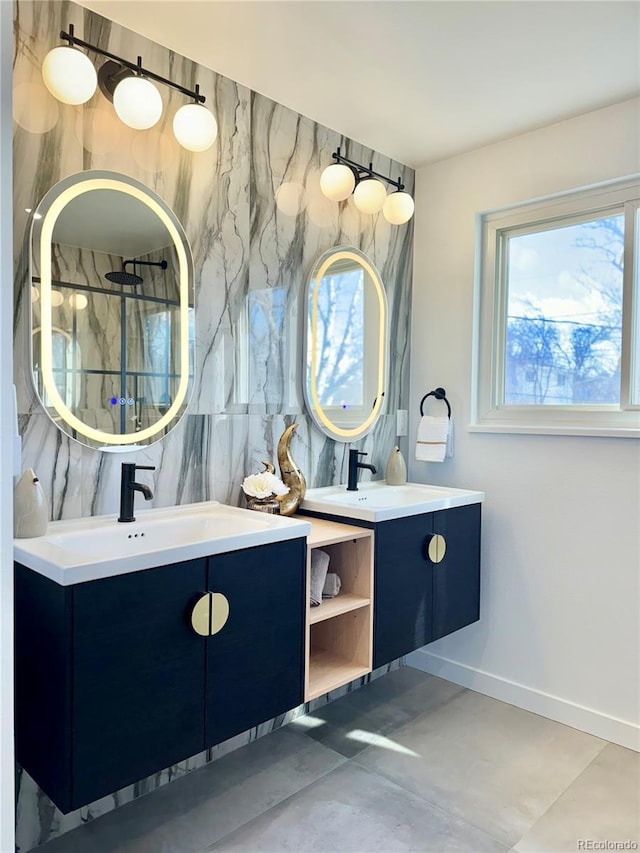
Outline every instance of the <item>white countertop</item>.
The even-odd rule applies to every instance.
[[[208,556],[307,536],[312,528],[309,522],[230,506],[212,501],[173,507],[136,511],[136,522],[118,523],[115,515],[50,522],[46,534],[42,537],[14,540],[14,560],[63,586],[119,575]]]
[[[370,481],[358,484],[357,491],[348,491],[345,485],[308,489],[299,509],[305,511],[321,513],[342,518],[378,522],[483,502],[485,496],[483,492],[479,491],[415,483],[406,483],[399,486],[389,485],[384,481]]]

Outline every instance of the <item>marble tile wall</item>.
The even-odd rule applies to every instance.
[[[29,366],[30,254],[30,213],[49,189],[63,177],[93,168],[123,173],[147,184],[170,205],[184,226],[194,257],[196,311],[194,388],[186,414],[169,435],[153,445],[127,455],[127,460],[156,466],[153,486],[155,507],[213,499],[242,505],[239,483],[246,474],[260,469],[262,459],[274,459],[278,438],[291,422],[300,424],[291,450],[311,486],[327,485],[344,479],[348,446],[322,436],[305,413],[299,373],[301,362],[299,333],[300,297],[314,258],[333,245],[349,244],[367,253],[381,273],[389,302],[391,350],[387,410],[372,433],[359,443],[382,473],[389,450],[396,441],[396,409],[408,407],[409,314],[411,297],[413,225],[391,226],[380,216],[363,216],[349,203],[328,202],[319,191],[319,176],[338,144],[350,158],[402,179],[412,193],[413,171],[135,33],[64,0],[16,0],[15,7],[14,94],[14,244],[15,265],[14,320],[16,381],[24,467],[34,467],[48,496],[52,520],[117,512],[120,456],[87,448],[60,432],[42,408],[34,392]],[[166,111],[157,127],[143,133],[130,130],[114,118],[111,105],[98,93],[82,108],[55,102],[41,83],[41,61],[72,22],[79,37],[125,57],[143,56],[145,66],[186,86],[197,83],[217,117],[220,135],[210,151],[194,155],[179,147],[171,132],[171,118],[184,96],[161,86]],[[72,815],[62,816],[25,775],[21,773],[17,839],[22,852],[216,756],[208,753]],[[257,358],[247,359],[247,295],[268,301],[277,291],[286,308],[284,323]],[[233,740],[237,746],[282,723],[279,719]],[[300,200],[295,216],[277,206],[285,193]]]

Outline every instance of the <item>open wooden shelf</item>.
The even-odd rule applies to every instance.
[[[370,672],[372,664],[373,614],[373,530],[322,519],[304,518],[313,526],[308,539],[305,695],[306,701],[320,696]],[[334,599],[326,599],[317,607],[310,607],[311,552],[317,548],[321,548],[330,555],[329,571],[338,574],[341,580],[341,591]]]
[[[341,593],[333,599],[324,599],[321,605],[309,608],[309,623],[314,624],[344,613],[364,607],[371,603],[370,598],[347,592]]]
[[[370,538],[373,534],[371,530],[329,520],[313,518],[304,516],[300,519],[311,523],[312,527],[311,532],[307,538],[308,547],[312,549],[336,543]]]
[[[359,666],[350,661],[340,657],[334,653],[326,650],[317,650],[311,654],[309,662],[310,674],[307,692],[306,701],[313,699],[367,674],[371,671],[370,667]]]

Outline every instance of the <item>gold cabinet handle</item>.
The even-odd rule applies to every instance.
[[[192,609],[191,618],[191,624],[194,631],[201,636],[209,636],[211,632],[211,610],[210,593],[204,593],[197,601]]]
[[[433,563],[440,563],[444,558],[446,551],[446,540],[441,534],[434,534],[430,539],[427,546],[427,558]]]
[[[211,593],[211,611],[212,615],[211,622],[210,634],[215,635],[223,628],[227,621],[229,616],[229,603],[227,598],[221,593]]]
[[[199,635],[204,637],[216,635],[224,626],[228,619],[230,609],[228,599],[221,593],[214,593],[208,592],[201,595],[193,607],[191,614],[191,624],[194,631]]]

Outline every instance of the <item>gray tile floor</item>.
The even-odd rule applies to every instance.
[[[202,853],[206,851],[367,853],[396,851],[558,853],[598,848],[603,843],[640,844],[640,754],[405,667],[173,783],[38,848],[43,853]]]

